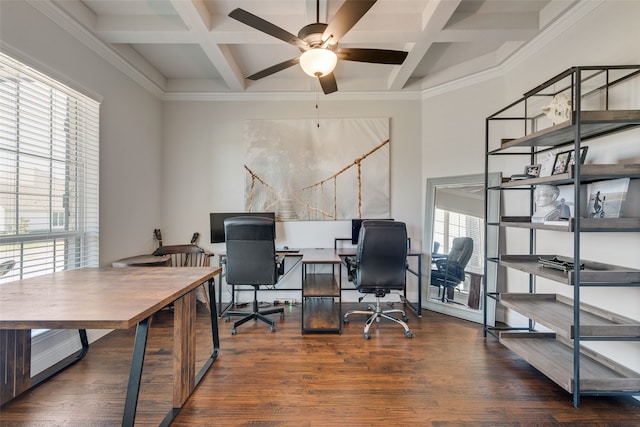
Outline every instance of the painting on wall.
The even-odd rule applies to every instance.
[[[386,218],[390,217],[389,206],[389,118],[362,118],[358,119],[323,119],[319,127],[317,120],[247,120],[244,124],[246,184],[245,191],[245,211],[275,211],[278,221],[308,221],[341,220],[356,218]]]

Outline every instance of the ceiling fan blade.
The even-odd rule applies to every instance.
[[[248,79],[255,81],[273,74],[288,68],[299,63],[299,57],[291,59],[272,66],[246,77]]]
[[[338,90],[337,83],[335,77],[333,73],[330,73],[325,76],[321,77],[319,77],[319,81],[324,93],[325,94],[329,94],[337,91]]]
[[[346,0],[333,18],[329,23],[322,36],[322,40],[325,41],[331,38],[330,44],[336,44],[341,37],[348,32],[377,1],[378,0]]]
[[[308,50],[309,48],[308,44],[297,36],[267,21],[240,8],[236,8],[229,13],[230,17],[253,28],[284,41],[304,50]]]
[[[339,59],[353,61],[372,63],[390,64],[397,65],[402,64],[409,53],[404,51],[391,50],[356,48],[339,48],[336,53]]]

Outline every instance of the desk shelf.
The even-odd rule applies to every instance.
[[[342,320],[341,313],[341,260],[333,250],[324,250],[320,252],[316,250],[305,254],[303,259],[302,278],[302,333],[341,333]]]

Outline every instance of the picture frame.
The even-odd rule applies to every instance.
[[[569,171],[571,165],[575,164],[574,154],[574,150],[565,150],[557,153],[555,157],[552,169],[552,175],[560,174]],[[580,164],[584,164],[588,148],[587,146],[580,148]]]
[[[525,166],[523,174],[533,177],[539,177],[540,175],[541,164],[537,164],[535,165],[529,165]]]
[[[574,155],[574,150],[570,150],[569,158],[566,166],[565,171],[569,171],[571,164],[572,166],[575,162]],[[585,161],[588,148],[589,147],[585,146],[580,148],[580,164],[584,164]]]
[[[620,178],[618,179],[603,181],[599,181],[587,184],[587,218],[620,218],[623,206],[626,200],[630,181],[630,178]]]
[[[556,154],[552,169],[552,175],[560,174],[566,172],[567,164],[569,159],[570,151],[563,151]]]

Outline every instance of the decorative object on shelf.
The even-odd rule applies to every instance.
[[[559,212],[559,219],[562,220],[569,220],[571,217],[571,213],[569,205],[566,203],[566,199],[563,197],[564,198],[560,198],[560,203],[556,204],[556,208]]]
[[[588,184],[587,191],[589,195],[587,210],[588,218],[620,218],[623,205],[626,199],[630,180],[629,178],[621,178],[619,179],[604,181],[600,181]]]
[[[551,174],[554,175],[564,173],[566,170],[570,151],[565,151],[561,152],[558,152],[555,157]]]
[[[560,212],[556,207],[555,203],[560,193],[560,191],[557,186],[544,184],[536,186],[535,193],[535,212],[531,219],[531,222],[538,223],[543,223],[546,221],[554,221],[560,219]]]
[[[557,151],[558,150],[547,152],[545,157],[541,160],[540,175],[538,176],[548,176],[552,175],[553,167]]]
[[[535,178],[539,177],[540,173],[540,169],[541,165],[537,164],[538,165],[531,165],[525,166],[523,174],[515,174],[510,177],[511,181],[521,180]]]
[[[574,151],[575,150],[570,150],[569,155],[569,157],[565,171],[569,170],[571,165],[575,164]],[[580,148],[580,164],[584,164],[585,162],[588,147],[586,146]]]
[[[555,95],[550,103],[541,109],[544,114],[551,120],[554,125],[564,122],[570,119],[572,111],[572,102],[568,94],[563,93]]]
[[[575,164],[574,154],[574,150],[566,150],[568,151],[563,151],[556,154],[552,171],[552,175],[568,172],[571,165]],[[580,148],[580,164],[584,164],[586,157],[588,147],[585,146]]]
[[[539,177],[540,175],[541,164],[537,164],[535,165],[531,165],[525,166],[524,173],[533,177]]]
[[[561,270],[567,272],[574,269],[574,263],[569,261],[562,260],[556,257],[551,258],[547,258],[539,257],[538,262],[544,267],[546,267]],[[580,263],[579,268],[582,271],[585,267],[584,263]]]

